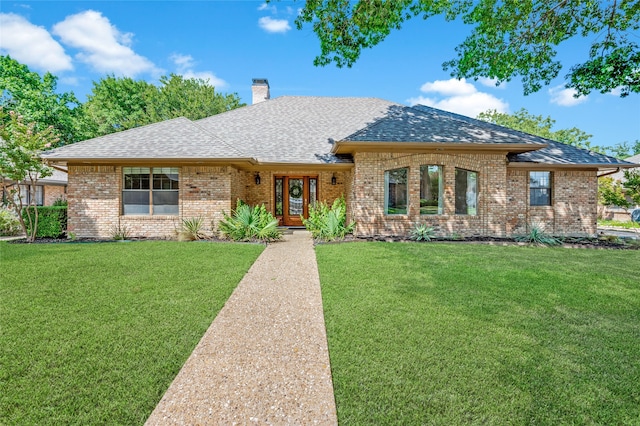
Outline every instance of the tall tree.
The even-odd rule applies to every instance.
[[[618,158],[623,159],[640,154],[640,140],[636,140],[632,145],[627,141],[622,142],[615,145],[609,149],[613,156]]]
[[[32,123],[35,131],[43,131],[51,126],[59,136],[61,144],[68,144],[78,141],[75,129],[76,117],[79,112],[76,106],[80,105],[73,92],[56,93],[57,77],[47,72],[41,77],[38,73],[30,71],[28,67],[7,56],[0,56],[0,106],[6,111],[14,111],[24,118],[25,122]],[[9,116],[5,115],[0,124],[7,124],[10,120]]]
[[[6,200],[18,215],[21,226],[29,242],[33,242],[37,234],[38,220],[38,210],[35,205],[35,185],[39,179],[50,176],[53,170],[42,162],[40,155],[41,151],[54,145],[58,142],[58,138],[52,125],[39,131],[37,123],[26,123],[23,117],[11,110],[7,115],[0,107],[0,116],[2,120],[0,126],[0,177],[3,193],[7,195]],[[25,206],[20,191],[20,184],[26,184],[30,193],[28,199],[29,204]],[[25,207],[32,210],[34,214],[27,214],[28,224],[24,219],[22,212]]]
[[[137,80],[127,77],[116,77],[112,74],[93,82],[92,94],[88,95],[87,100],[82,106],[86,120],[82,130],[83,138],[91,138],[152,123],[149,111],[149,107],[157,91],[155,86],[143,80]]]
[[[592,146],[590,140],[592,136],[577,128],[573,128],[556,130],[551,129],[556,123],[550,116],[544,117],[540,115],[536,116],[529,113],[526,109],[522,108],[513,114],[501,113],[495,110],[490,110],[479,114],[477,118],[481,120],[500,125],[524,132],[560,142],[580,148],[588,149],[597,152],[604,153],[604,148],[597,146]]]
[[[244,105],[236,94],[223,94],[216,91],[214,86],[209,85],[207,80],[192,78],[185,78],[179,75],[172,74],[161,77],[158,91],[154,94],[150,107],[150,116],[157,121],[183,116],[192,120],[196,120],[237,108]]]
[[[521,76],[525,95],[535,92],[558,76],[563,64],[556,58],[557,46],[570,39],[581,37],[590,43],[588,51],[582,52],[581,62],[573,65],[566,79],[566,85],[575,89],[578,94],[587,94],[593,90],[608,92],[620,87],[622,98],[632,92],[640,92],[640,50],[635,32],[640,28],[640,0],[567,0],[555,1],[533,0],[504,1],[494,0],[389,0],[307,0],[296,22],[299,29],[309,22],[319,39],[321,52],[313,62],[317,65],[326,65],[333,62],[338,66],[351,66],[357,61],[363,48],[370,48],[383,41],[392,30],[400,29],[404,22],[414,17],[429,18],[440,14],[450,21],[459,19],[472,27],[470,35],[456,48],[457,58],[444,63],[443,68],[451,70],[451,75],[457,78],[484,77],[493,78],[500,82],[508,81],[517,76]]]
[[[178,75],[161,76],[159,87],[140,79],[136,80],[126,77],[107,76],[95,83],[86,103],[82,106],[86,119],[83,132],[85,138],[95,137],[152,123],[182,116],[194,120],[227,111],[244,105],[236,94],[220,94],[206,80],[185,78]]]

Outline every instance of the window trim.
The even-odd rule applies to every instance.
[[[553,205],[553,174],[551,171],[541,170],[533,170],[529,172],[529,183],[528,187],[529,199],[529,206],[534,207],[549,207]],[[532,175],[538,173],[547,173],[547,181],[548,185],[546,186],[539,185],[534,187],[532,184]],[[546,198],[546,202],[544,204],[534,203],[532,197],[534,190],[547,190],[548,194]]]
[[[135,166],[122,167],[121,216],[132,216],[155,217],[169,216],[174,217],[180,215],[180,167],[157,167]],[[178,199],[175,205],[177,209],[175,213],[154,213],[154,192],[172,192],[177,193]],[[125,193],[148,193],[148,212],[142,213],[125,213]],[[134,170],[149,169],[148,180],[148,189],[144,188],[138,189],[130,188],[126,189],[126,174],[142,175],[142,173],[127,173],[127,170]],[[154,175],[161,174],[167,174],[166,169],[171,174],[177,175],[177,187],[169,189],[154,189]]]
[[[401,167],[397,168],[391,169],[384,171],[384,214],[387,216],[400,216],[409,214],[410,201],[409,196],[409,185],[410,171],[409,167]],[[389,198],[390,194],[389,187],[389,183],[390,173],[398,170],[405,170],[405,192],[406,206],[404,212],[393,213],[389,213]]]

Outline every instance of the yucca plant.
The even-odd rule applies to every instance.
[[[435,235],[434,228],[430,227],[425,224],[416,224],[414,228],[410,232],[410,239],[417,241],[430,241]]]
[[[111,227],[110,231],[111,237],[113,240],[120,241],[128,240],[130,237],[130,231],[126,225],[119,224]]]
[[[534,223],[529,225],[529,231],[525,234],[515,236],[515,240],[519,242],[523,242],[531,244],[552,246],[554,245],[558,245],[562,242],[560,240],[550,235],[545,233],[543,225]]]
[[[343,195],[334,201],[330,208],[327,203],[319,202],[312,206],[309,206],[309,217],[302,222],[311,233],[314,238],[326,241],[330,241],[338,239],[344,239],[347,234],[352,233],[355,227],[355,223],[346,224],[346,203]]]
[[[205,236],[202,232],[202,228],[204,223],[204,217],[194,217],[190,218],[182,219],[181,226],[179,230],[177,231],[178,235],[178,240],[183,241],[192,241],[201,240],[205,238]]]
[[[224,219],[219,222],[218,229],[224,237],[237,241],[247,241],[252,240],[271,241],[281,239],[282,233],[277,229],[278,221],[271,213],[267,211],[264,205],[254,206],[250,206],[239,200],[238,200],[236,209],[229,215],[223,212]]]

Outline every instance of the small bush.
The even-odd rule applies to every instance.
[[[429,227],[425,224],[417,224],[410,232],[410,237],[412,240],[419,241],[423,240],[424,241],[430,241],[435,235],[433,227]]]
[[[37,206],[38,216],[37,230],[36,237],[53,238],[58,238],[64,235],[67,227],[67,206]],[[30,223],[32,223],[35,218],[35,214],[33,205],[23,209],[23,219],[27,227],[28,234],[31,233]],[[30,214],[32,218],[31,222],[29,218]]]
[[[110,229],[111,238],[116,241],[129,239],[131,234],[130,231],[126,225],[119,224],[114,226]]]
[[[528,233],[516,236],[515,237],[515,241],[539,245],[545,245],[549,246],[558,245],[562,242],[560,240],[552,236],[545,233],[543,225],[537,224],[530,224]]]
[[[19,219],[15,213],[11,210],[4,208],[0,208],[0,236],[11,236],[18,235],[22,229],[20,224]]]
[[[252,240],[271,241],[280,239],[282,236],[281,232],[277,229],[278,221],[271,213],[267,211],[264,205],[254,206],[250,206],[238,199],[236,210],[229,215],[223,212],[224,219],[220,221],[218,227],[222,235],[227,238],[237,241],[248,241]]]
[[[328,241],[332,241],[338,239],[343,239],[347,234],[352,233],[355,227],[355,223],[346,224],[346,203],[343,195],[334,201],[330,209],[326,202],[319,202],[314,205],[309,205],[309,217],[302,220],[307,230],[309,230],[314,238]]]
[[[66,199],[62,198],[58,198],[53,202],[52,206],[67,207],[68,205],[68,203]]]
[[[205,236],[202,232],[202,228],[204,223],[204,217],[195,217],[193,218],[182,219],[181,227],[178,231],[178,241],[192,241],[201,240],[205,238]]]

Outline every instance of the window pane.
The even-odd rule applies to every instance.
[[[545,171],[539,172],[530,172],[530,205],[535,206],[551,206],[551,172]]]
[[[149,191],[123,191],[123,212],[125,215],[132,214],[150,214],[149,195]]]
[[[420,214],[443,214],[443,191],[442,168],[441,166],[431,165],[424,165],[420,167],[421,180],[420,181]]]
[[[302,179],[288,179],[289,186],[289,210],[288,214],[293,216],[294,215],[298,216],[303,214],[303,202],[304,186],[303,188],[304,180]]]
[[[455,174],[455,214],[477,215],[477,173],[470,171],[460,169],[456,169]]]
[[[316,203],[317,199],[317,179],[313,178],[309,178],[309,203],[310,205],[314,205]]]
[[[153,189],[167,190],[171,190],[178,189],[178,168],[153,168]]]
[[[147,172],[144,174],[144,168],[124,168],[125,172],[124,177],[124,189],[150,189],[149,174],[149,168],[146,168]],[[131,171],[128,174],[127,170]]]
[[[406,214],[408,210],[408,187],[407,182],[408,172],[408,168],[390,170],[385,172],[385,214]]]
[[[275,215],[283,215],[283,178],[275,178]]]
[[[35,186],[35,191],[36,205],[40,206],[44,205],[44,187],[42,186]]]
[[[179,212],[179,207],[178,203],[179,199],[179,191],[153,191],[153,215],[177,215]]]

